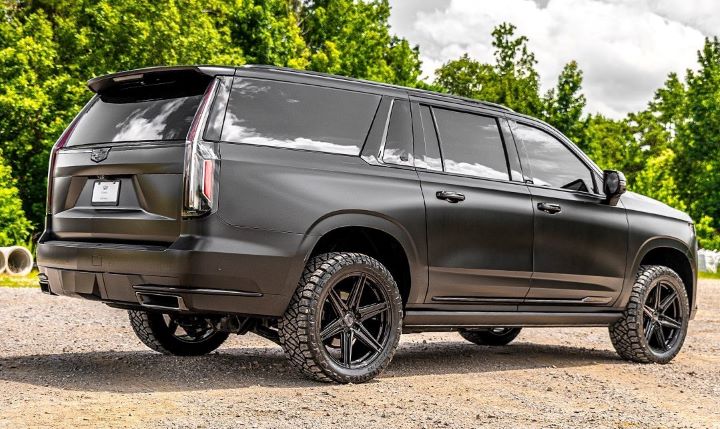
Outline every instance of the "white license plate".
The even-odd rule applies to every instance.
[[[118,205],[120,186],[120,181],[102,181],[98,180],[94,182],[92,198],[92,205]]]

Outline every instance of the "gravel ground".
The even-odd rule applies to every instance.
[[[511,346],[496,348],[479,347],[464,341],[455,333],[405,335],[390,367],[378,380],[362,385],[328,385],[309,382],[290,369],[279,347],[255,335],[231,338],[218,352],[199,358],[166,357],[149,351],[134,337],[125,312],[91,302],[42,295],[37,289],[0,289],[0,324],[4,331],[0,345],[0,427],[263,427],[274,428],[335,427],[419,428],[452,427],[601,427],[618,428],[684,427],[720,427],[720,280],[703,280],[700,285],[700,309],[681,354],[667,366],[628,364],[615,355],[605,329],[526,329]]]

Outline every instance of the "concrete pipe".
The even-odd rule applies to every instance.
[[[5,264],[5,271],[8,275],[15,276],[24,276],[30,273],[33,267],[33,256],[29,250],[21,246],[12,246],[10,247],[4,247],[0,248],[0,253],[2,253]]]
[[[7,261],[6,257],[4,253],[0,252],[0,274],[1,274],[5,273],[7,265]]]

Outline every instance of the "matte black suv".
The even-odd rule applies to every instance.
[[[525,326],[608,326],[613,343],[621,357],[640,362],[667,363],[679,352],[696,304],[696,238],[690,217],[665,205],[625,190],[625,178],[618,171],[602,171],[561,133],[540,121],[490,103],[340,77],[261,66],[232,67],[153,67],[94,78],[87,85],[97,94],[69,126],[53,149],[50,167],[46,229],[37,247],[42,289],[47,293],[88,298],[128,310],[135,333],[152,349],[167,354],[196,355],[213,351],[232,333],[254,332],[279,342],[296,368],[322,381],[363,382],[375,377],[389,364],[402,332],[458,330],[465,339],[481,345],[505,345]]]

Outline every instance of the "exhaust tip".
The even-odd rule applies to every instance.
[[[136,292],[136,295],[141,306],[153,309],[173,311],[179,311],[188,310],[182,297],[176,295],[140,292]]]

